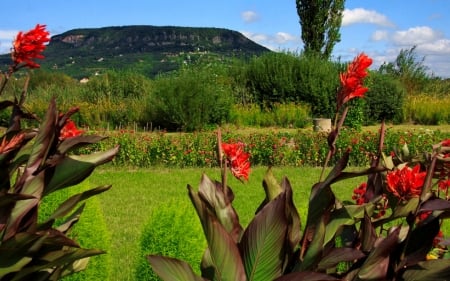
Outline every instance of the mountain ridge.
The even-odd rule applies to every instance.
[[[181,64],[201,60],[210,60],[214,61],[234,57],[249,57],[271,51],[265,47],[256,43],[237,31],[223,28],[207,27],[160,26],[148,25],[127,25],[125,26],[112,26],[96,28],[77,28],[52,36],[47,48],[43,53],[45,59],[41,61],[41,68],[51,70],[57,70],[78,78],[93,75],[107,69],[133,69],[144,74],[152,76],[160,73],[177,69]],[[0,59],[0,65],[9,64],[9,55],[2,55]]]

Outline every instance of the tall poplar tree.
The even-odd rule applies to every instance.
[[[344,8],[345,0],[296,0],[297,12],[299,16],[302,34],[301,37],[304,44],[304,49],[305,53],[320,55],[323,58],[328,59],[331,55],[333,49],[336,43],[340,41],[340,29]]]

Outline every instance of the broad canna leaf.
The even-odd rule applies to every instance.
[[[423,280],[450,280],[450,259],[438,259],[436,260],[432,260],[420,262],[414,266],[408,267],[402,275],[402,280],[406,281]]]
[[[434,239],[438,233],[440,229],[440,223],[438,218],[435,217],[425,224],[420,224],[415,228],[412,231],[405,250],[406,258],[405,265],[407,266],[416,264],[417,262],[425,260],[427,254],[432,249]]]
[[[201,281],[206,280],[201,277],[197,276],[193,271],[191,267],[188,263],[173,258],[155,255],[148,255],[147,258],[152,267],[155,272],[162,280],[169,281]]]
[[[263,186],[265,193],[266,197],[265,197],[263,202],[260,205],[257,210],[257,212],[264,207],[265,203],[266,204],[275,198],[282,192],[283,192],[283,189],[274,176],[271,168],[269,168],[266,172],[264,177],[263,180]]]
[[[59,154],[65,154],[71,150],[77,148],[87,145],[97,143],[107,138],[107,137],[92,135],[79,135],[79,136],[68,138],[61,142],[58,147],[57,150]]]
[[[327,255],[322,258],[318,265],[318,269],[319,271],[323,271],[327,269],[335,267],[338,263],[348,261],[354,261],[362,258],[365,257],[365,254],[359,250],[354,248],[342,247],[340,248],[333,248]]]
[[[360,268],[357,275],[359,279],[357,280],[383,280],[386,278],[389,265],[390,254],[395,248],[398,243],[398,239],[400,231],[400,228],[398,228],[393,231],[376,246],[371,252],[363,264]]]
[[[44,195],[47,195],[55,191],[66,187],[75,185],[81,182],[91,174],[96,167],[112,160],[117,153],[119,148],[117,145],[116,147],[106,151],[94,153],[87,155],[79,155],[68,156],[56,167],[53,175],[44,190]]]
[[[44,271],[48,271],[50,275],[53,271],[58,269],[55,267],[67,267],[68,264],[71,264],[81,259],[105,253],[103,251],[92,249],[71,248],[69,249],[57,250],[46,253],[40,257],[41,263],[31,266],[24,268],[19,272],[15,276],[13,280],[46,280],[44,279],[33,278],[36,273],[39,277],[39,272]]]
[[[243,230],[239,222],[239,218],[237,213],[232,205],[232,201],[234,200],[234,195],[232,191],[229,187],[223,187],[221,183],[212,181],[203,173],[201,180],[198,193],[201,199],[205,202],[211,213],[215,215],[217,219],[223,226],[227,231],[233,238],[236,243],[239,240]]]
[[[287,242],[289,242],[290,249],[287,254],[288,258],[293,259],[292,254],[298,246],[302,236],[301,229],[301,221],[296,207],[294,203],[293,197],[293,193],[291,185],[287,177],[284,177],[281,184],[282,188],[286,194],[286,217],[288,221],[288,227]],[[292,260],[288,260],[289,263]]]
[[[247,280],[251,280],[255,281],[260,280],[272,280],[282,275],[284,261],[287,251],[285,247],[285,239],[287,235],[288,223],[285,212],[286,206],[286,193],[283,192],[277,197],[269,202],[257,214],[246,229],[239,244],[243,259]]]
[[[99,194],[108,190],[112,187],[110,185],[108,186],[102,186],[88,190],[86,191],[72,196],[62,203],[48,219],[49,220],[53,220],[64,217],[66,215],[70,212],[76,207],[78,203],[87,199],[95,195]]]
[[[450,201],[439,198],[431,198],[424,202],[420,207],[420,211],[434,211],[439,210],[446,211],[450,210]]]
[[[30,258],[31,254],[30,249],[38,248],[42,246],[46,238],[47,237],[29,233],[19,233],[10,239],[3,242],[0,247],[0,279],[7,274],[12,272],[16,272],[20,270],[30,262],[31,262],[32,258]]]
[[[331,213],[331,218],[330,222],[326,226],[326,231],[324,241],[324,245],[331,241],[335,236],[338,231],[345,225],[353,225],[364,217],[364,212],[367,211],[370,213],[372,213],[374,209],[374,203],[368,203],[363,205],[348,205],[338,209]]]
[[[246,280],[245,272],[242,260],[236,243],[234,239],[231,235],[218,220],[216,216],[207,205],[207,202],[202,199],[197,192],[194,191],[191,186],[188,185],[189,196],[200,218],[209,250],[209,255],[205,255],[204,260],[202,260],[202,264],[207,267],[214,270],[212,280],[220,280],[241,281]]]
[[[377,239],[376,231],[372,223],[371,218],[367,215],[369,214],[365,213],[364,218],[361,223],[360,230],[361,250],[365,252],[368,252],[372,250],[374,246]]]
[[[314,271],[316,268],[322,257],[323,252],[324,248],[324,241],[326,226],[325,221],[325,217],[320,217],[318,222],[316,224],[314,234],[311,242],[307,250],[302,262],[299,266],[300,271]]]

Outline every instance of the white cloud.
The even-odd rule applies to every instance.
[[[18,32],[19,31],[13,30],[0,30],[0,54],[2,54],[9,53],[12,46],[12,43]]]
[[[414,27],[407,30],[399,31],[395,32],[392,37],[393,43],[397,45],[404,45],[408,46],[424,44],[432,42],[442,38],[442,33],[435,31],[431,28],[426,26],[420,26],[418,27]]]
[[[388,32],[383,30],[378,30],[376,31],[372,34],[371,39],[373,41],[380,41],[388,39]]]
[[[282,32],[278,32],[274,37],[274,41],[279,44],[286,44],[284,43],[295,41],[297,38],[294,36],[288,33]]]
[[[256,12],[252,11],[245,11],[241,13],[241,17],[245,23],[251,23],[257,21],[259,19],[259,15]]]
[[[359,23],[367,23],[387,27],[394,27],[395,25],[384,15],[380,14],[377,12],[372,10],[368,10],[361,8],[357,8],[353,9],[345,9],[343,12],[342,26],[346,26]]]
[[[297,49],[301,43],[300,38],[291,34],[284,32],[277,32],[276,34],[272,34],[254,33],[245,31],[241,31],[242,34],[253,41],[268,48],[272,50],[289,49]]]
[[[450,55],[450,39],[440,39],[433,42],[426,43],[419,45],[418,45],[417,49],[423,53],[432,54],[446,55]]]

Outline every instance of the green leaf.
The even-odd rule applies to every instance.
[[[324,247],[324,241],[326,225],[324,216],[322,216],[316,224],[315,230],[312,239],[311,243],[308,248],[304,257],[303,261],[300,266],[301,271],[313,270],[321,259]]]
[[[450,280],[450,259],[438,259],[434,260],[419,262],[416,266],[408,267],[405,271],[402,276],[402,280],[406,281],[423,280]]]
[[[11,272],[15,272],[20,270],[27,264],[33,259],[28,257],[31,256],[30,249],[35,249],[41,247],[47,237],[29,233],[18,233],[13,237],[3,242],[0,247],[0,278],[7,274]],[[14,249],[13,251],[10,249]]]
[[[154,255],[148,255],[147,258],[153,269],[155,273],[157,273],[160,278],[167,281],[200,281],[205,280],[195,274],[189,264],[183,261],[178,260],[173,258]]]
[[[287,231],[287,221],[285,213],[286,194],[282,193],[276,198],[270,201],[254,218],[250,223],[248,227],[245,231],[239,245],[243,256],[244,265],[247,277],[247,280],[272,280],[278,277],[282,274],[282,267],[286,253],[286,249],[284,248]]]
[[[372,214],[374,207],[374,203],[368,203],[363,205],[348,205],[334,211],[330,214],[332,215],[331,220],[326,227],[326,231],[324,241],[324,245],[331,241],[335,236],[338,231],[345,225],[353,225],[364,217],[364,212],[368,210]]]
[[[94,153],[87,155],[79,155],[68,156],[56,167],[53,175],[46,187],[44,191],[44,195],[47,195],[55,191],[66,187],[75,185],[81,182],[91,174],[96,167],[112,160],[117,153],[119,148],[118,146],[107,151]]]
[[[79,260],[104,253],[103,251],[92,249],[71,248],[67,249],[52,251],[47,253],[40,257],[41,263],[33,266],[27,267],[21,270],[12,280],[36,280],[30,276],[34,274],[39,272],[48,270],[50,272],[54,271],[55,267],[59,267],[63,266],[67,267],[68,264],[71,264]]]
[[[271,168],[269,168],[266,172],[264,177],[263,180],[263,186],[265,193],[266,196],[264,200],[260,205],[257,210],[257,212],[264,207],[264,205],[275,198],[282,192],[283,192],[283,189],[274,176]]]
[[[188,185],[189,196],[200,218],[209,250],[209,255],[205,255],[201,263],[210,268],[214,268],[214,280],[224,280],[237,281],[246,280],[245,272],[242,260],[235,240],[218,220],[213,212],[207,207],[207,203]]]
[[[87,199],[93,196],[101,193],[110,189],[111,188],[110,184],[109,186],[102,186],[88,190],[86,191],[72,196],[62,203],[54,213],[50,216],[48,220],[52,220],[64,217],[66,215],[70,212],[71,212],[73,208],[75,208],[78,203]]]
[[[58,153],[60,154],[64,154],[73,149],[81,147],[85,145],[98,143],[99,142],[107,138],[107,137],[92,135],[78,135],[80,136],[73,137],[66,139],[59,144],[58,149]]]
[[[236,243],[239,239],[243,230],[241,225],[240,225],[238,216],[233,206],[232,207],[232,202],[234,199],[234,195],[231,189],[227,187],[223,187],[221,183],[211,181],[204,173],[202,177],[198,192],[201,198],[206,204],[209,208],[210,211],[231,235]]]

